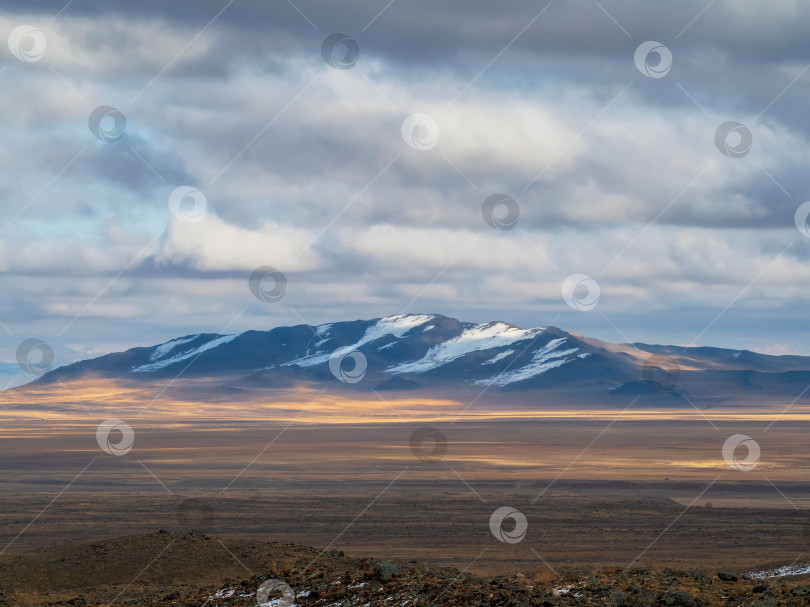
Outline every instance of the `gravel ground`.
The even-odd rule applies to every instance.
[[[737,572],[660,569],[613,570],[594,572],[539,572],[510,576],[484,577],[449,568],[430,566],[411,561],[350,557],[341,553],[288,544],[227,540],[209,536],[163,532],[60,546],[0,557],[0,605],[124,605],[147,607],[168,605],[198,607],[312,606],[323,607],[452,605],[469,607],[495,605],[512,606],[572,606],[576,605],[674,607],[713,605],[759,607],[810,605],[810,576],[796,576],[766,580],[751,579]]]

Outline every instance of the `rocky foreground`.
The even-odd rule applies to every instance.
[[[201,592],[191,597],[167,596],[154,605],[196,605],[244,607],[259,605],[285,606],[289,605],[334,607],[377,606],[407,606],[411,607],[440,605],[457,606],[533,606],[556,607],[580,605],[655,607],[659,606],[694,607],[709,605],[741,605],[753,607],[805,606],[810,604],[810,585],[783,582],[775,583],[747,580],[728,572],[713,578],[696,572],[639,570],[620,575],[613,572],[541,582],[523,576],[484,578],[453,571],[437,571],[415,565],[399,565],[389,562],[362,560],[354,571],[331,570],[328,574],[310,568],[285,571],[284,579],[292,583],[296,597],[280,585],[278,579],[259,576],[247,580],[229,582],[213,593]],[[256,601],[257,590],[263,586],[276,589],[269,600]]]
[[[291,606],[345,607],[400,606],[555,606],[596,605],[602,606],[691,607],[710,605],[760,607],[810,605],[810,580],[807,575],[761,580],[729,572],[707,572],[642,569],[593,573],[539,572],[492,578],[418,563],[360,558],[293,545],[217,538],[183,533],[157,533],[68,545],[0,557],[0,605],[98,605],[222,607]]]

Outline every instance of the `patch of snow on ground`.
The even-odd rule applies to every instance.
[[[203,604],[206,605],[210,602],[216,599],[229,598],[234,596],[236,592],[236,589],[221,589],[214,594],[208,596],[206,602]],[[247,598],[255,595],[255,592],[251,592],[249,593],[240,593],[238,596],[241,598]]]
[[[522,329],[503,323],[489,323],[464,330],[461,335],[434,346],[419,360],[400,364],[386,370],[387,373],[395,374],[404,373],[420,373],[440,367],[471,352],[508,346],[517,342],[533,338],[543,332],[544,328],[534,329]]]
[[[515,370],[503,372],[493,377],[476,381],[475,385],[496,386],[501,387],[513,383],[525,380],[572,361],[563,357],[577,352],[579,348],[572,348],[565,350],[557,350],[566,340],[566,338],[559,338],[550,341],[533,355],[532,360],[525,366]]]
[[[377,349],[379,351],[383,351],[389,349],[397,344],[399,342],[394,341],[394,342],[389,343],[382,346]]]
[[[216,592],[213,596],[215,597],[213,598],[228,598],[234,595],[235,593],[235,589],[228,589],[224,590],[220,590]]]
[[[747,573],[748,576],[755,579],[763,579],[805,574],[810,573],[810,563],[806,563],[804,564],[794,564],[768,570],[754,571]]]
[[[579,598],[583,596],[582,592],[577,592],[576,589],[581,586],[581,584],[578,586],[574,584],[572,584],[562,587],[553,589],[554,594],[558,596],[563,595],[567,595],[569,594],[575,598]]]
[[[565,595],[571,593],[571,592],[575,587],[576,589],[576,585],[571,584],[563,587],[557,588],[556,588],[552,591],[557,595]]]
[[[342,347],[341,350],[348,352],[355,350],[368,343],[389,335],[399,338],[403,337],[409,331],[434,319],[435,315],[399,315],[382,318],[368,328],[362,338],[356,343]],[[303,357],[283,364],[282,366],[296,365],[301,366],[312,366],[328,362],[333,352],[327,352]]]
[[[203,352],[229,342],[238,337],[235,335],[226,335],[217,337],[202,345],[168,358],[137,367],[133,368],[130,372],[148,372],[158,370],[190,358],[194,357]]]

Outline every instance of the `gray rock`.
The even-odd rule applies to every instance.
[[[628,596],[625,592],[620,591],[616,589],[611,589],[609,595],[609,604],[613,607],[626,607],[629,605]]]
[[[679,591],[672,589],[670,589],[661,596],[661,600],[663,604],[669,607],[697,607],[697,601],[691,595],[684,591]]]
[[[376,577],[381,581],[385,583],[389,582],[394,577],[398,576],[400,573],[400,569],[393,562],[379,562],[374,564],[373,570]]]
[[[806,596],[810,595],[810,586],[800,586],[795,588],[791,589],[790,593],[794,596]]]
[[[724,581],[735,582],[738,580],[738,576],[736,574],[729,572],[718,572],[718,578]]]

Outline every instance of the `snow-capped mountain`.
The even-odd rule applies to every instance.
[[[746,351],[637,344],[615,344],[587,338],[552,327],[525,329],[503,322],[474,324],[439,315],[411,314],[374,319],[332,323],[316,326],[298,325],[232,335],[202,334],[180,337],[157,346],[137,348],[61,367],[44,375],[37,383],[95,377],[138,379],[220,377],[230,386],[245,382],[252,386],[287,387],[303,382],[333,382],[343,388],[357,390],[482,389],[511,392],[551,390],[609,400],[635,394],[655,394],[664,403],[691,397],[707,402],[719,402],[741,392],[769,391],[788,394],[801,382],[810,383],[810,358],[795,356],[768,356]]]

